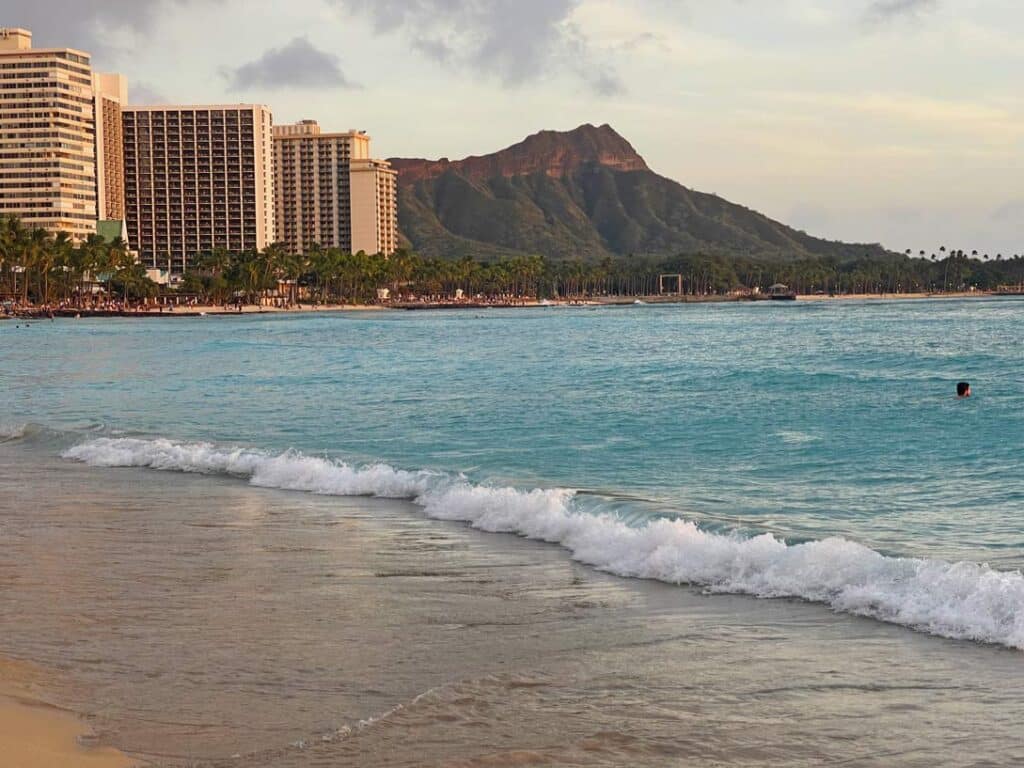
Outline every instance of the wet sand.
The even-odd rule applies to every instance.
[[[41,685],[48,674],[30,664],[0,658],[0,741],[3,765],[13,768],[67,768],[77,766],[85,768],[128,768],[142,764],[109,747],[90,747],[91,733],[75,714],[46,703],[42,698]]]
[[[229,478],[129,469],[95,469],[56,458],[59,446],[33,438],[1,444],[0,650],[61,672],[53,701],[84,716],[101,743],[161,766],[232,766],[290,768],[317,766],[807,766],[840,763],[855,766],[1012,765],[1024,762],[1018,652],[936,638],[794,601],[762,601],[610,576],[575,563],[557,547],[427,519],[408,503],[316,496],[255,488]]]

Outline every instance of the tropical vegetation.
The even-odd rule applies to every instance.
[[[77,304],[99,295],[136,302],[163,293],[188,296],[206,304],[257,303],[270,295],[317,304],[374,302],[380,288],[388,288],[392,299],[443,298],[462,290],[464,296],[562,298],[611,295],[648,296],[667,291],[700,296],[762,290],[781,282],[797,293],[904,293],[991,290],[1004,285],[1024,285],[1024,257],[983,254],[942,247],[936,253],[868,254],[856,258],[820,257],[780,260],[708,253],[685,254],[667,258],[631,256],[593,260],[550,260],[538,255],[492,260],[427,258],[403,249],[389,257],[317,247],[302,255],[292,255],[279,243],[258,251],[235,253],[220,249],[200,255],[173,289],[154,284],[120,239],[109,242],[96,235],[76,244],[65,234],[52,235],[40,229],[29,229],[13,218],[0,218],[0,296],[24,304]]]
[[[145,269],[134,260],[125,242],[119,239],[109,241],[98,235],[92,235],[77,244],[65,233],[51,234],[44,229],[25,227],[17,218],[0,216],[0,297],[23,304],[79,304],[95,294],[94,288],[106,296],[132,300],[156,295],[157,286],[146,277]]]

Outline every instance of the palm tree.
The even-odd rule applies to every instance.
[[[33,239],[34,256],[36,261],[37,299],[47,306],[50,302],[50,279],[63,252],[70,248],[70,236],[66,233],[62,232],[52,237],[47,233],[39,233],[33,232]]]
[[[5,293],[16,298],[18,291],[17,276],[23,267],[23,255],[25,251],[28,232],[17,217],[0,216],[0,266],[5,274],[10,274]]]
[[[95,282],[110,266],[110,252],[107,243],[101,235],[91,234],[79,246],[79,276],[80,280],[79,293],[79,301],[81,301],[85,291],[85,284],[87,280]]]
[[[60,232],[55,237],[52,246],[54,251],[53,272],[59,283],[60,293],[60,299],[65,302],[70,295],[72,286],[77,284],[77,275],[76,248],[70,236],[66,233]],[[47,288],[45,301],[49,302],[49,292]]]
[[[131,298],[151,298],[157,293],[157,285],[147,276],[145,266],[131,260],[123,263],[112,278],[120,285],[123,298],[126,302]]]
[[[286,278],[289,272],[289,256],[283,243],[274,243],[267,246],[256,255],[255,261],[257,268],[259,290],[264,291],[276,284],[277,280]]]
[[[22,269],[24,276],[22,283],[22,299],[25,304],[29,304],[29,288],[30,280],[34,272],[37,282],[37,287],[40,287],[43,281],[41,275],[52,267],[51,235],[45,230],[41,228],[34,228],[30,233],[22,254]]]

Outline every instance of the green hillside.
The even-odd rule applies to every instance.
[[[885,254],[881,246],[848,244],[818,239],[714,195],[694,191],[649,170],[630,144],[609,127],[584,126],[568,133],[545,132],[494,155],[457,161],[392,160],[399,171],[399,214],[402,233],[416,251],[428,256],[494,258],[536,253],[552,259],[591,259],[632,254],[661,256],[697,252],[777,259],[798,259],[812,256],[851,257]]]

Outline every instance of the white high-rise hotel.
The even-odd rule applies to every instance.
[[[18,28],[0,28],[0,215],[18,216],[26,226],[66,232],[78,241],[96,232],[98,219],[123,219],[120,112],[126,96],[125,79],[118,75],[93,75],[89,53],[67,48],[33,49],[31,32]]]

